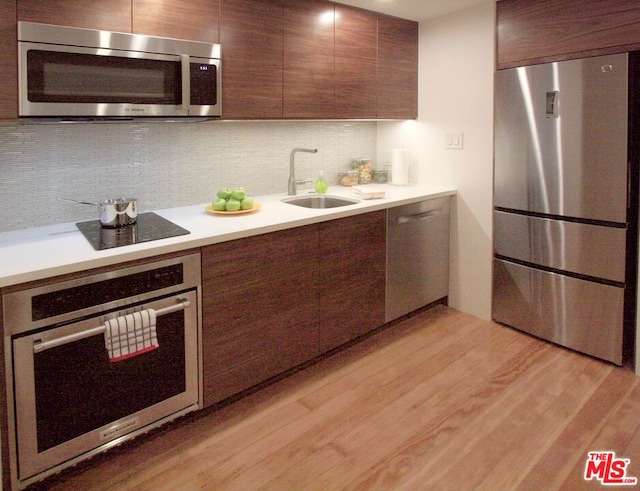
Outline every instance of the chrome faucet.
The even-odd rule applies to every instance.
[[[292,196],[297,194],[296,186],[295,171],[295,153],[300,152],[312,153],[316,153],[319,151],[316,149],[298,148],[294,148],[290,154],[290,172],[288,184],[288,195]]]

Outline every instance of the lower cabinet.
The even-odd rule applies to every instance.
[[[203,307],[203,343],[204,405],[208,406],[260,383],[384,324],[386,212],[380,211],[208,246],[202,249]]]
[[[256,236],[205,247],[202,251],[203,285],[203,349],[204,405],[208,406],[287,370],[317,355],[317,327],[318,309],[317,286],[317,229],[313,227],[301,227],[293,229]]]
[[[385,324],[385,272],[386,250],[386,211],[379,211],[331,221],[319,224],[320,234],[319,293],[320,314],[319,318],[320,322],[318,338],[320,352],[326,352]]]

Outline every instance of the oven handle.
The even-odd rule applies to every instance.
[[[48,349],[71,343],[79,340],[103,333],[107,330],[105,325],[102,325],[95,328],[69,335],[45,341],[35,340],[33,348],[34,353],[38,353]],[[178,299],[178,303],[176,305],[156,310],[156,316],[160,316],[185,309],[190,306],[190,301],[186,299]]]

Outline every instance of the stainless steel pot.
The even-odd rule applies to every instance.
[[[102,228],[116,228],[134,224],[137,219],[137,199],[119,197],[106,199],[97,203],[93,203],[66,198],[57,197],[59,200],[94,206],[99,208],[99,217]]]

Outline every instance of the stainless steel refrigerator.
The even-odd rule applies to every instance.
[[[494,320],[558,344],[620,365],[634,354],[622,348],[633,345],[637,246],[637,171],[635,146],[633,88],[635,77],[629,69],[630,54],[617,54],[499,71],[496,75],[495,98],[494,250],[493,305]]]

